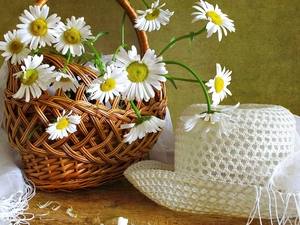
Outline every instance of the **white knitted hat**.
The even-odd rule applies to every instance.
[[[144,194],[157,203],[173,210],[188,212],[244,217],[249,217],[249,223],[254,217],[276,219],[281,222],[293,217],[297,217],[300,203],[300,184],[288,184],[289,178],[293,176],[296,163],[282,164],[284,160],[295,154],[295,144],[296,124],[294,116],[286,109],[280,106],[253,104],[245,104],[235,110],[228,112],[237,123],[236,127],[226,136],[219,138],[212,132],[207,133],[206,137],[202,138],[199,132],[185,132],[183,128],[184,124],[180,121],[177,125],[175,143],[175,163],[174,167],[153,160],[143,161],[135,164],[127,169],[124,174],[129,181]],[[205,111],[206,105],[193,105],[183,112],[182,116],[190,116]]]

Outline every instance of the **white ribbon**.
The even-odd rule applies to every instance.
[[[166,164],[173,165],[174,163],[174,159],[175,139],[175,134],[172,130],[172,122],[169,110],[166,107],[166,115],[164,120],[168,123],[167,124],[163,131],[161,133],[157,141],[153,147],[149,152],[149,155],[150,159],[158,161]]]
[[[300,192],[300,118],[299,116],[295,116],[296,123],[295,144],[295,152],[287,157],[281,162],[277,165],[271,178],[269,184],[271,188],[288,192],[292,193],[296,192]]]

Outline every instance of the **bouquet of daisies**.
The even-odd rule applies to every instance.
[[[161,131],[167,122],[153,115],[145,115],[136,106],[142,101],[147,102],[162,90],[163,83],[169,80],[175,85],[175,81],[190,81],[192,80],[169,75],[166,67],[173,65],[185,68],[194,78],[193,82],[198,82],[206,98],[207,110],[188,118],[182,118],[185,122],[186,132],[196,129],[201,129],[203,136],[210,131],[214,132],[218,135],[226,134],[233,127],[234,123],[226,114],[226,110],[233,110],[238,104],[232,108],[219,110],[217,106],[226,96],[232,94],[227,87],[231,80],[231,72],[217,63],[216,68],[216,74],[214,78],[205,83],[194,70],[184,63],[163,59],[163,54],[177,42],[184,39],[194,40],[197,36],[207,31],[207,38],[217,33],[219,41],[230,32],[235,32],[233,21],[216,6],[215,7],[207,2],[200,0],[192,7],[195,9],[193,23],[200,20],[207,21],[203,29],[172,39],[160,53],[152,49],[148,49],[143,55],[139,54],[135,46],[129,46],[123,41],[116,48],[116,52],[111,55],[102,55],[95,48],[93,43],[108,32],[100,32],[97,36],[92,36],[91,27],[85,22],[83,17],[79,18],[73,16],[64,22],[55,14],[49,15],[49,9],[48,5],[38,6],[31,6],[19,17],[21,22],[16,29],[4,35],[5,41],[0,42],[0,50],[5,51],[1,54],[10,64],[18,66],[22,69],[13,75],[20,84],[19,89],[11,97],[21,101],[29,102],[40,97],[45,90],[54,96],[59,91],[65,93],[67,97],[73,98],[77,91],[83,91],[89,103],[97,102],[110,107],[113,99],[118,97],[130,103],[130,110],[134,110],[136,117],[135,122],[121,124],[120,129],[128,130],[122,141],[130,143],[143,137],[148,133]],[[164,9],[165,4],[160,4],[157,0],[150,5],[144,0],[145,10],[136,10],[135,28],[147,32],[153,32],[168,24],[174,12]],[[63,109],[61,115],[56,118],[48,118],[49,122],[45,130],[49,139],[54,140],[65,138],[76,131],[83,118],[72,111],[67,112]],[[81,90],[82,78],[70,74],[69,67],[74,60],[81,62],[97,75],[85,88]],[[44,62],[44,57],[49,52],[59,55],[65,59],[65,63],[62,68],[58,69],[50,64]],[[209,93],[212,93],[212,104],[210,98]],[[92,52],[86,52],[88,48]]]

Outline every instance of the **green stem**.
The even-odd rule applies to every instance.
[[[122,20],[121,35],[121,45],[124,45],[125,41],[125,19],[127,14],[125,10],[123,16]]]
[[[199,82],[202,89],[204,93],[206,100],[208,113],[213,111],[211,107],[211,103],[210,100],[209,95],[206,88],[204,83],[203,82],[194,70],[188,66],[182,63],[175,61],[162,61],[167,64],[171,64],[178,65],[188,70],[197,80]]]
[[[35,131],[39,129],[43,124],[40,124],[35,127],[33,129],[30,133],[28,137],[28,141],[30,139],[35,132]]]
[[[132,100],[130,100],[130,103],[133,109],[138,117],[139,118],[141,118],[142,117],[138,109]]]
[[[195,33],[193,32],[190,33],[186,35],[181,36],[177,38],[176,38],[170,42],[169,43],[161,52],[158,56],[160,56],[164,54],[166,50],[168,50],[170,48],[177,42],[184,39],[192,39],[192,41],[194,37],[202,33],[206,30],[206,27],[204,27],[204,28]]]
[[[102,61],[100,56],[93,44],[87,41],[85,41],[84,44],[86,44],[91,48],[94,53],[95,57],[95,62],[101,73],[103,76],[105,73],[105,69],[104,69]]]
[[[122,44],[124,45],[119,46],[114,53],[113,58],[112,56],[112,61],[115,61],[115,57],[118,52],[119,52],[121,47],[128,47],[128,45],[126,44]]]
[[[62,72],[65,73],[66,73],[66,70],[71,58],[71,55],[70,50],[68,50],[67,55],[67,59],[63,68],[62,67]]]
[[[142,0],[142,1],[149,10],[150,7],[146,1],[144,0]]]
[[[115,57],[116,55],[119,51],[120,47],[124,47],[128,45],[125,44],[125,19],[127,14],[126,11],[125,11],[123,15],[121,30],[121,44],[116,50],[112,58],[112,61],[115,61]]]
[[[161,75],[163,76],[167,78],[167,79],[176,80],[190,82],[200,83],[199,82],[198,80],[190,79],[175,77],[171,76],[167,74],[165,75]],[[205,81],[202,82],[207,83]]]

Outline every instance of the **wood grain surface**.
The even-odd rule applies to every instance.
[[[243,225],[247,223],[247,218],[234,218],[221,216],[194,214],[173,211],[157,204],[149,199],[132,186],[127,180],[121,180],[107,185],[103,185],[90,190],[81,190],[74,192],[53,192],[51,193],[38,190],[34,198],[29,201],[30,207],[26,212],[36,214],[35,218],[29,222],[32,225],[71,225],[75,224],[86,225],[100,225],[102,222],[104,225],[117,224],[117,218],[121,216],[129,220],[128,225],[173,225],[177,224],[198,225]],[[55,201],[60,203],[61,207],[55,211],[50,208],[56,204],[43,209],[39,208],[37,204],[44,204],[48,201]],[[77,214],[77,218],[73,218],[65,212],[70,206],[73,207],[72,213]],[[257,219],[250,224],[255,225],[261,224]],[[47,216],[38,217],[38,214],[41,214],[49,212]],[[263,221],[263,224],[272,224],[268,221]]]

